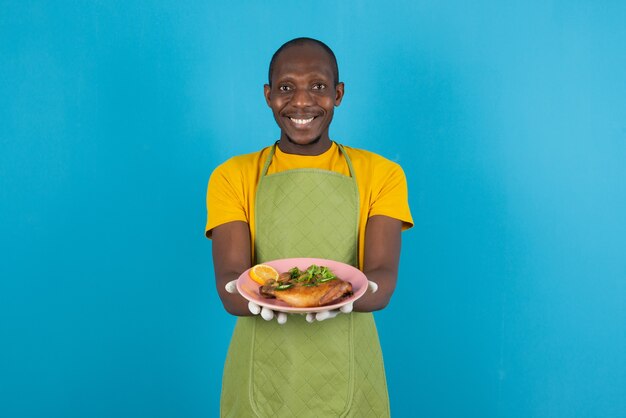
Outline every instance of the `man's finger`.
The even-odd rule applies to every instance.
[[[330,311],[321,311],[323,312],[319,312],[315,315],[315,319],[318,321],[322,321],[329,318],[330,314]]]
[[[258,315],[261,311],[261,307],[255,303],[250,301],[248,304],[248,308],[251,313],[255,315]]]
[[[317,321],[321,321],[334,318],[338,315],[340,311],[338,310],[334,310],[330,311],[323,311],[316,314],[315,318]]]
[[[274,317],[274,313],[272,310],[265,307],[264,306],[261,310],[261,317],[267,321],[269,321],[273,319]]]
[[[228,293],[238,293],[236,285],[237,280],[232,280],[225,285],[225,288]]]
[[[276,316],[277,316],[277,323],[281,325],[286,323],[287,319],[287,314],[283,312],[278,312]]]
[[[371,292],[374,293],[378,290],[378,284],[372,281],[368,281],[368,287]]]
[[[340,308],[340,311],[347,314],[352,312],[353,310],[353,303],[349,303],[344,305]]]

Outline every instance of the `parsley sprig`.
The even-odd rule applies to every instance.
[[[314,286],[337,278],[336,277],[327,266],[320,266],[313,264],[303,271],[296,267],[289,270],[291,279],[303,284],[305,286]]]

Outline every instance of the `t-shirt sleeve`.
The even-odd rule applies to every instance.
[[[207,213],[207,221],[205,229],[205,234],[207,238],[211,238],[212,229],[227,222],[238,221],[249,222],[245,208],[245,204],[242,174],[240,171],[232,169],[232,164],[226,162],[215,169],[211,175],[209,180],[206,199]]]
[[[403,230],[410,229],[413,225],[413,220],[410,211],[408,200],[408,191],[406,177],[401,167],[397,164],[388,160],[384,163],[377,166],[374,173],[374,179],[375,185],[371,202],[369,216],[382,215],[394,218],[403,222]]]

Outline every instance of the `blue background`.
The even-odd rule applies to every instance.
[[[332,126],[331,137],[346,144],[374,151],[400,163],[406,172],[415,227],[404,234],[399,285],[389,308],[377,314],[394,417],[626,417],[626,3],[619,1],[389,1],[247,2],[184,2],[164,1],[84,2],[0,1],[0,417],[205,417],[218,415],[221,371],[234,320],[222,309],[214,287],[210,242],[204,238],[206,184],[213,168],[230,156],[259,149],[278,138],[278,130],[261,94],[270,56],[284,41],[302,35],[320,38],[335,50],[347,93]]]

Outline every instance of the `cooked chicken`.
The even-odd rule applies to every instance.
[[[266,284],[260,287],[259,291],[262,296],[281,300],[294,307],[316,307],[331,304],[338,301],[344,297],[352,294],[352,285],[348,282],[338,278],[311,286],[307,286],[301,283],[294,283],[293,286],[283,290],[277,290],[276,287],[280,286],[280,282],[274,282]]]

